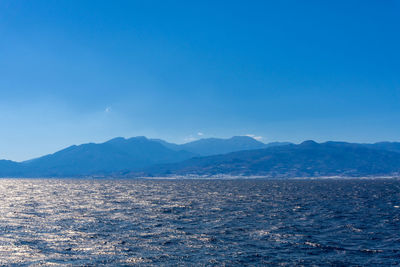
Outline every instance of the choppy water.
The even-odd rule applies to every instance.
[[[253,265],[275,264],[288,265],[400,265],[400,180],[317,180],[291,181],[245,180],[70,180],[27,180],[8,179],[0,181],[0,265],[44,264],[95,265]]]

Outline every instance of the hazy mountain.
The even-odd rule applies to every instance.
[[[22,167],[19,163],[7,160],[0,160],[0,177],[6,177],[8,176],[13,177],[21,175],[23,175],[23,165]]]
[[[294,144],[290,142],[271,142],[266,144],[265,143],[265,148],[273,147],[276,146],[280,146]]]
[[[118,171],[127,170],[134,170],[146,167],[154,164],[176,162],[191,158],[194,154],[184,151],[177,151],[169,149],[162,145],[158,142],[152,141],[144,137],[135,137],[130,139],[116,138],[101,144],[90,143],[77,146],[72,146],[55,153],[21,163],[26,169],[27,176],[78,176],[94,174],[107,174]]]
[[[201,155],[210,155],[223,154],[235,151],[255,149],[264,148],[265,144],[247,136],[234,136],[234,137],[227,139],[212,138],[202,139],[181,145],[182,149],[188,151]]]
[[[201,140],[181,145],[171,143],[158,139],[148,139],[144,137],[136,137],[127,139],[119,137],[100,144],[90,143],[77,146],[74,145],[52,154],[20,163],[9,161],[0,162],[0,176],[16,176],[35,177],[42,176],[44,177],[102,175],[106,175],[117,172],[127,172],[145,168],[146,167],[157,164],[178,162],[196,156],[202,155],[219,154],[227,152],[248,149],[253,149],[268,146],[250,137],[242,136],[244,137],[235,137],[228,139],[218,139],[214,138]]]
[[[379,143],[369,144],[363,144],[367,147],[381,150],[385,150],[389,151],[398,152],[400,153],[400,143],[398,142],[377,142]]]
[[[297,145],[277,146],[265,149],[241,151],[220,155],[193,158],[179,163],[162,165],[146,170],[143,174],[164,176],[171,175],[216,175],[220,174],[249,176],[252,175],[260,175],[274,177],[300,177],[333,176],[337,175],[348,176],[388,175],[400,173],[400,153],[372,148],[368,148],[363,145],[340,142],[328,142],[320,144],[313,141],[307,141]]]
[[[101,144],[92,143],[69,147],[53,154],[20,163],[0,159],[0,177],[79,177],[91,175],[127,175],[131,176],[150,175],[168,176],[173,175],[204,175],[209,176],[221,174],[246,176],[258,175],[277,177],[332,176],[336,175],[349,176],[388,175],[400,173],[400,162],[399,143],[382,142],[374,144],[358,144],[342,142],[328,142],[319,144],[313,141],[307,141],[297,145],[285,143],[278,143],[264,144],[250,137],[241,137],[226,139],[209,138],[179,145],[155,139],[148,139],[144,137],[124,138],[116,138]],[[220,154],[232,150],[236,152]],[[199,156],[204,155],[217,154],[210,156]]]
[[[215,138],[207,138],[194,141],[185,144],[179,145],[171,143],[158,139],[152,139],[155,141],[159,142],[168,148],[175,150],[184,150],[202,156],[222,154],[238,151],[245,150],[258,149],[275,146],[286,145],[291,143],[285,142],[277,142],[266,144],[256,140],[254,138],[247,136],[235,136],[229,139]]]
[[[172,143],[170,143],[161,139],[149,139],[151,140],[159,143],[168,148],[176,151],[183,150],[181,146],[181,145],[176,144]]]

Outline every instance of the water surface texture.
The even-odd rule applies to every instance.
[[[49,265],[166,265],[248,265],[255,266],[269,264],[284,265],[380,265],[384,266],[400,264],[400,181],[390,179],[378,180],[302,180],[280,181],[258,180],[76,180],[2,179],[0,183],[0,265]]]

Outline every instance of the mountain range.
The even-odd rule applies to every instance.
[[[169,148],[176,151],[179,150],[184,150],[198,155],[205,156],[228,153],[238,151],[245,150],[260,149],[275,146],[286,145],[291,143],[287,142],[276,142],[265,144],[255,139],[248,136],[235,136],[229,139],[211,138],[201,139],[184,144],[180,145],[169,143],[159,139],[154,139],[152,140],[157,141]]]
[[[394,176],[400,174],[400,143],[394,142],[381,142],[373,144],[361,144],[341,142],[333,142],[317,143],[313,141],[306,141],[300,144],[294,144],[287,142],[278,142],[266,144],[247,136],[236,136],[228,139],[210,138],[202,139],[184,144],[174,144],[158,139],[149,139],[145,137],[135,137],[127,139],[120,137],[99,144],[91,143],[71,146],[55,153],[38,158],[22,162],[15,162],[7,160],[0,160],[0,177],[90,177],[99,176],[131,178],[135,177],[196,176],[206,177],[231,176],[262,176],[280,178],[303,177],[336,176],[358,177],[363,176]]]
[[[141,176],[214,176],[218,175],[239,176],[260,176],[281,178],[300,177],[343,176],[349,177],[372,176],[400,175],[400,153],[378,148],[380,146],[372,146],[360,144],[354,144],[342,142],[328,142],[319,144],[313,141],[306,141],[298,145],[293,144],[262,149],[250,150],[234,152],[226,154],[192,158],[182,162],[153,166],[142,173]]]

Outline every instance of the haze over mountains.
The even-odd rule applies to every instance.
[[[135,137],[127,139],[119,137],[100,144],[89,143],[78,146],[74,145],[50,155],[22,162],[16,162],[5,160],[0,160],[0,177],[76,177],[105,176],[118,177],[165,176],[201,176],[208,177],[224,175],[229,176],[261,176],[281,178],[329,176],[349,176],[353,177],[378,175],[387,176],[400,175],[400,143],[390,142],[383,142],[372,144],[359,144],[340,142],[328,142],[319,144],[313,141],[307,141],[298,145],[286,142],[265,144],[247,136],[237,136],[227,139],[207,138],[180,145],[171,143],[158,139],[148,139],[144,137]]]
[[[379,146],[354,144],[341,142],[328,142],[320,144],[313,141],[307,141],[297,145],[293,144],[262,149],[240,151],[227,154],[195,158],[190,159],[179,163],[154,166],[142,175],[149,176],[174,176],[179,175],[208,176],[219,175],[242,176],[259,176],[289,178],[294,177],[346,176],[351,177],[379,175],[396,175],[400,174],[400,153],[379,149]]]
[[[194,141],[184,144],[180,145],[169,143],[159,139],[152,139],[159,142],[165,146],[175,151],[182,150],[188,151],[198,155],[205,156],[211,155],[222,154],[243,150],[260,149],[275,146],[291,144],[288,142],[276,142],[265,144],[255,139],[248,136],[235,136],[229,139],[211,138],[207,138]]]
[[[196,141],[181,145],[174,144],[158,139],[148,139],[145,137],[135,137],[127,139],[121,137],[115,138],[100,144],[89,143],[78,146],[74,145],[52,154],[19,163],[5,160],[0,161],[0,176],[49,177],[58,177],[98,175],[109,175],[118,172],[139,170],[157,164],[179,162],[193,157],[214,154],[219,154],[247,149],[251,149],[262,148],[278,144],[279,143],[268,145],[246,136],[241,136],[228,139],[221,139],[213,138]]]

